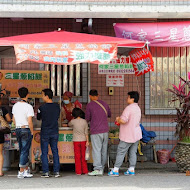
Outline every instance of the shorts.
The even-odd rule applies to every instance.
[[[4,138],[4,134],[0,133],[0,144],[3,144],[5,139]]]

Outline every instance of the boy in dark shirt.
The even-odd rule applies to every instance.
[[[42,161],[42,165],[43,173],[41,177],[49,177],[49,173],[48,156],[48,145],[50,144],[51,149],[53,154],[53,160],[54,166],[53,164],[54,175],[55,177],[59,177],[60,164],[59,159],[58,150],[57,146],[59,134],[58,131],[58,121],[60,113],[60,108],[58,104],[54,103],[53,103],[52,99],[53,97],[53,93],[51,89],[44,89],[42,92],[42,99],[46,103],[39,107],[37,117],[38,120],[42,119],[41,132],[41,147],[42,153],[41,157]]]

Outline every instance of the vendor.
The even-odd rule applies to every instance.
[[[67,93],[66,91],[63,95],[63,105],[61,110],[61,114],[62,122],[67,123],[71,121],[73,119],[72,112],[74,108],[80,108],[80,109],[82,108],[82,104],[77,100],[73,103],[71,102],[73,95],[73,93],[67,91]],[[65,121],[67,122],[64,122]]]

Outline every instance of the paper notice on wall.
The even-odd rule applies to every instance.
[[[124,85],[124,75],[117,75],[113,74],[115,75],[106,75],[106,86],[111,87],[109,86],[116,87],[123,87]]]

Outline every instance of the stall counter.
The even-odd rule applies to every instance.
[[[60,128],[59,129],[59,136],[58,147],[59,153],[60,163],[63,164],[75,163],[74,154],[74,148],[72,138],[73,140],[73,132],[72,128],[68,127],[62,127]],[[39,128],[34,128],[33,133],[33,137],[31,149],[31,161],[32,165],[37,164],[35,163],[40,163],[41,157],[40,138],[40,132],[41,128],[37,127]],[[53,158],[52,153],[50,147],[49,150],[48,157],[49,163],[53,163]],[[88,163],[93,163],[92,159],[91,148],[91,142],[90,144],[90,161],[89,159]]]

